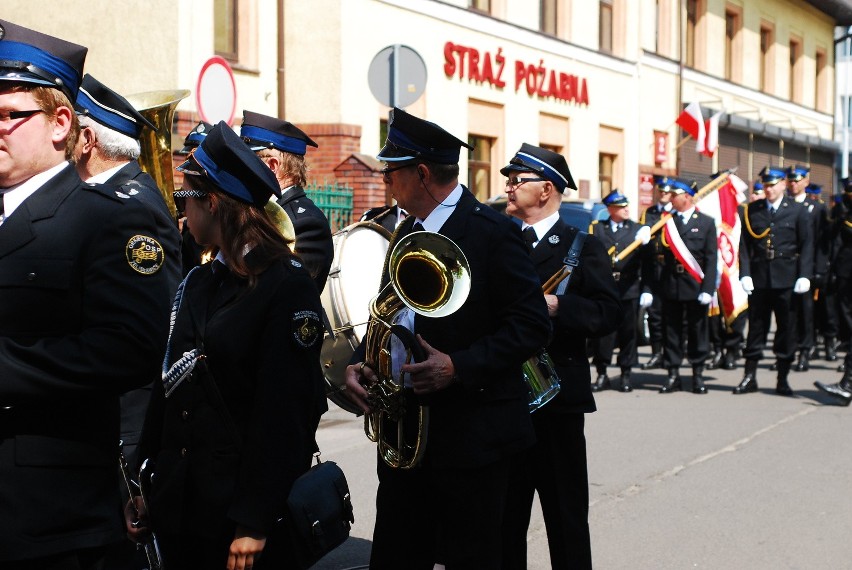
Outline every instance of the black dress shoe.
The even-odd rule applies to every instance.
[[[659,389],[659,393],[670,393],[682,390],[682,384],[680,376],[676,373],[672,374],[670,373],[665,385]]]
[[[641,365],[641,370],[646,370],[658,368],[662,367],[663,358],[662,353],[653,353],[649,360],[645,363]]]
[[[794,367],[797,372],[809,371],[809,360],[807,352],[803,351],[800,355],[799,359]]]
[[[833,362],[837,360],[836,345],[836,341],[832,338],[827,338],[825,342],[825,354],[826,352],[825,360]]]
[[[753,392],[757,392],[758,386],[754,375],[750,374],[746,374],[743,378],[738,386],[734,388],[733,393],[736,394],[741,394]]]
[[[837,367],[837,371],[840,372],[845,372],[845,362],[843,362]]]
[[[713,354],[708,365],[705,367],[709,370],[713,370],[719,368],[723,360],[724,356],[721,350]]]
[[[778,367],[778,365],[777,361],[775,361],[769,366],[769,370],[772,371],[777,371]]]
[[[793,391],[786,379],[779,379],[776,386],[776,394],[784,396],[793,396]]]
[[[624,370],[621,375],[619,391],[623,393],[628,393],[633,391],[630,378],[631,372],[628,370]]]
[[[847,386],[842,382],[834,384],[827,384],[817,381],[813,383],[818,389],[840,399],[840,403],[844,406],[849,406],[852,401],[852,386]]]
[[[705,386],[703,378],[703,367],[697,366],[693,368],[693,381],[692,392],[696,394],[707,394],[707,389]]]
[[[723,362],[722,367],[725,370],[732,370],[736,369],[736,356],[734,351],[726,351]]]
[[[610,380],[606,374],[599,374],[595,382],[591,388],[593,392],[598,392],[612,388]]]

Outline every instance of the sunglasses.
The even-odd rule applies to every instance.
[[[547,181],[546,179],[537,177],[529,178],[521,178],[516,176],[514,177],[509,177],[506,182],[506,187],[517,187],[527,182],[534,182]]]
[[[183,213],[185,210],[186,202],[186,198],[203,198],[207,196],[207,193],[199,190],[183,189],[174,192],[173,197],[176,208],[178,212]]]

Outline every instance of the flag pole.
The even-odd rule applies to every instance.
[[[686,137],[679,141],[673,150],[674,151],[676,151],[688,141],[693,139],[691,135],[687,133]]]
[[[726,184],[730,175],[736,171],[736,166],[723,172],[703,187],[697,191],[693,198],[694,203],[698,202],[709,194],[717,190]],[[636,239],[621,251],[612,257],[612,263],[614,264],[623,259],[642,244],[642,239]],[[651,235],[660,230],[667,222],[672,214],[669,212],[663,212],[659,221],[654,224],[651,228]]]

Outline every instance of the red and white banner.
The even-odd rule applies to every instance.
[[[677,229],[675,221],[675,215],[670,216],[663,229],[665,239],[669,246],[673,254],[676,258],[686,270],[699,284],[703,281],[704,273],[698,262],[683,241]]]
[[[706,156],[711,157],[713,156],[718,147],[718,138],[719,122],[722,112],[720,111],[711,116],[705,123],[705,131],[704,148],[699,151]]]
[[[717,293],[726,324],[730,325],[733,321],[748,305],[748,298],[739,281],[739,267],[738,250],[742,228],[737,206],[745,200],[745,191],[749,185],[734,175],[728,175],[728,182],[716,191],[703,198],[700,202],[700,208],[702,212],[714,218],[716,222],[718,251],[717,261],[718,265],[718,276]]]
[[[677,118],[675,122],[693,138],[697,141],[696,150],[702,152],[705,146],[705,123],[702,114],[700,104],[694,101],[688,105]]]

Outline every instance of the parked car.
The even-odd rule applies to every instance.
[[[607,210],[605,206],[599,202],[591,200],[578,200],[564,197],[560,206],[560,216],[563,221],[568,224],[583,230],[587,230],[592,220],[602,220],[608,217]],[[507,203],[507,199],[505,195],[500,195],[485,201],[489,206],[505,214]],[[521,222],[513,217],[519,223]]]

